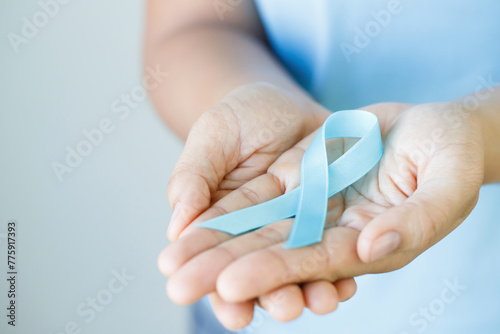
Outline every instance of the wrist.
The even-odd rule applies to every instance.
[[[483,184],[494,183],[500,182],[500,108],[494,108],[490,105],[487,106],[481,107],[479,111],[483,131],[484,141],[484,179]]]
[[[484,171],[483,184],[496,183],[500,182],[500,86],[489,87],[482,91],[477,91],[473,94],[461,98],[457,100],[461,105],[462,109],[471,116],[478,117],[482,131],[484,154]]]

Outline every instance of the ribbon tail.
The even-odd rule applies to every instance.
[[[327,211],[328,196],[328,164],[325,139],[325,129],[328,125],[329,117],[317,133],[315,137],[303,156],[301,167],[301,179],[300,184],[301,194],[298,204],[297,212],[291,232],[287,242],[283,248],[296,248],[305,246],[319,242],[322,238]]]
[[[217,230],[234,235],[238,235],[264,226],[274,222],[295,216],[300,193],[298,188],[296,188],[278,197],[266,202],[250,207],[249,207],[196,224],[198,226]]]

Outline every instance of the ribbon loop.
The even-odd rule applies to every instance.
[[[315,137],[302,158],[300,186],[278,197],[266,202],[211,219],[196,225],[203,227],[218,230],[235,235],[247,232],[274,222],[295,216],[295,220],[285,248],[296,248],[310,245],[321,241],[323,233],[327,211],[328,198],[354,183],[366,174],[378,163],[383,153],[383,146],[377,117],[373,114],[360,110],[347,110],[336,112],[329,116],[317,133]],[[361,138],[358,142],[340,157],[329,165],[326,148],[326,140],[334,138]]]

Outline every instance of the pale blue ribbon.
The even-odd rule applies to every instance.
[[[241,234],[261,227],[274,222],[296,216],[295,220],[285,248],[295,248],[310,245],[321,241],[323,233],[327,211],[328,198],[354,183],[370,171],[379,161],[383,153],[383,148],[378,119],[374,114],[360,110],[347,110],[336,112],[329,116],[319,130],[303,156],[301,164],[300,186],[278,197],[266,202],[217,217],[196,225],[221,231],[234,235]],[[361,138],[358,142],[340,157],[328,165],[326,146],[326,140],[334,138]]]

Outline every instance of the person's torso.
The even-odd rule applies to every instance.
[[[256,2],[273,49],[292,74],[325,105],[333,111],[389,101],[419,103],[451,100],[474,91],[479,86],[500,84],[500,2],[493,0],[484,1],[388,0],[356,1],[334,0],[293,1],[279,0],[264,0]]]

